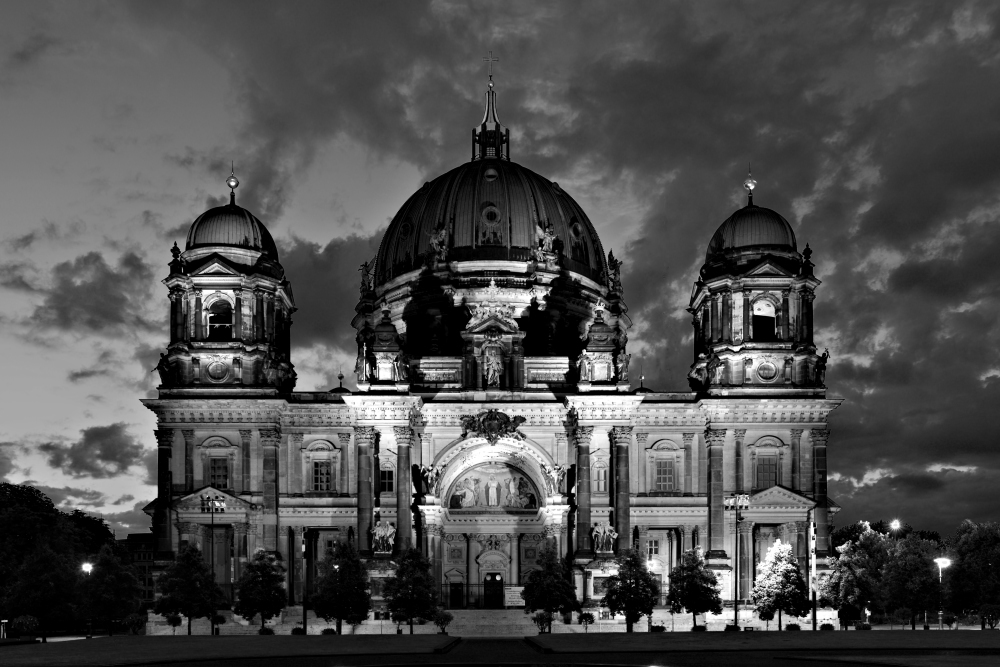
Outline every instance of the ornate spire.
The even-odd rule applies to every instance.
[[[239,182],[234,173],[234,161],[231,165],[231,176],[227,179],[226,184],[231,190],[231,200],[230,204],[235,206],[235,190],[238,186]]]
[[[473,129],[472,159],[510,159],[509,152],[509,129],[504,128],[498,119],[496,109],[496,94],[492,77],[492,66],[494,62],[498,62],[500,58],[494,58],[491,50],[488,57],[482,59],[489,64],[489,79],[486,97],[484,117],[479,127]]]
[[[752,195],[753,191],[757,184],[757,183],[752,177],[752,173],[750,163],[748,163],[748,178],[744,181],[743,186],[748,192],[748,201],[747,206],[752,206],[753,204]]]

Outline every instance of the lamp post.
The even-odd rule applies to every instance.
[[[733,586],[734,620],[734,627],[737,631],[740,628],[738,612],[739,608],[739,560],[740,552],[739,525],[741,520],[739,511],[749,509],[750,494],[733,494],[730,498],[726,499],[726,505],[725,509],[735,511],[734,551],[733,560],[734,567]]]
[[[902,524],[899,519],[895,519],[890,522],[889,527],[891,532],[894,539],[898,539],[899,530],[902,528]]]
[[[88,613],[87,630],[86,639],[92,639],[92,617],[90,613]],[[88,562],[84,562],[81,567],[82,571],[89,577],[93,569],[93,565]],[[89,605],[88,606],[88,612],[92,612]]]
[[[944,557],[940,557],[933,560],[939,569],[939,630],[943,630],[943,597],[942,593],[943,577],[943,569],[949,567],[951,564],[951,559]]]
[[[212,495],[206,494],[201,497],[201,509],[202,513],[210,513],[211,517],[210,542],[211,558],[211,567],[214,578],[215,572],[215,543],[214,519],[215,513],[219,512],[224,513],[226,509],[226,502],[224,497],[220,495]],[[213,611],[210,618],[210,626],[212,636],[216,634],[215,619],[216,611],[213,607]]]

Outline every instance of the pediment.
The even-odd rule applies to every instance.
[[[225,491],[217,489],[209,485],[183,497],[174,503],[174,509],[187,512],[201,511],[208,497],[217,498],[222,504],[220,513],[229,513],[244,512],[252,509],[252,504]]]
[[[745,274],[747,276],[769,276],[792,277],[794,276],[784,268],[769,260],[765,260],[759,264]]]
[[[488,332],[492,330],[497,330],[503,334],[513,334],[519,331],[516,321],[513,320],[512,316],[507,316],[495,314],[491,314],[479,319],[470,320],[470,323],[466,327],[465,331],[472,334]]]
[[[778,506],[788,508],[790,507],[808,509],[815,507],[816,502],[798,493],[779,485],[761,491],[751,496],[750,501],[750,509],[757,509],[770,506],[774,507]]]
[[[234,276],[239,275],[239,272],[228,266],[219,259],[214,259],[196,270],[191,272],[190,275],[202,276],[211,275],[227,275]]]

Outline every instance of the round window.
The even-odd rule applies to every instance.
[[[777,376],[777,368],[772,362],[763,362],[757,367],[756,374],[759,379],[764,382],[769,382],[774,380]]]
[[[490,167],[490,168],[486,169],[484,173],[484,177],[487,182],[495,181],[498,177],[498,172],[494,168]]]
[[[206,371],[209,378],[214,381],[224,381],[228,375],[229,371],[228,365],[220,361],[215,361],[208,365]]]

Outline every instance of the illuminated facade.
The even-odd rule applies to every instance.
[[[412,546],[430,555],[446,607],[493,606],[502,587],[522,582],[546,544],[572,559],[580,599],[600,597],[613,553],[635,545],[663,580],[683,550],[700,547],[723,580],[724,597],[731,597],[731,566],[739,553],[742,597],[748,597],[755,563],[777,538],[790,542],[805,560],[809,520],[816,520],[820,556],[828,551],[827,418],[840,400],[825,398],[825,356],[818,355],[812,339],[812,302],[817,285],[807,249],[799,253],[791,226],[776,212],[751,204],[734,213],[713,237],[690,303],[695,339],[689,389],[665,393],[637,387],[627,351],[628,318],[617,259],[605,251],[587,215],[561,187],[511,160],[509,132],[499,123],[491,81],[483,121],[473,132],[473,159],[424,185],[406,201],[387,229],[376,258],[363,266],[360,297],[352,318],[357,334],[357,391],[296,392],[290,345],[294,298],[265,225],[234,202],[208,211],[192,224],[184,251],[175,247],[166,283],[170,296],[170,345],[161,360],[159,397],[143,402],[158,416],[158,499],[149,506],[160,551],[175,551],[182,542],[199,543],[223,582],[234,582],[249,555],[259,548],[280,552],[287,564],[290,603],[301,601],[307,569],[334,541],[350,541],[382,571],[389,571],[392,554]],[[733,493],[752,494],[740,526],[724,504]]]

